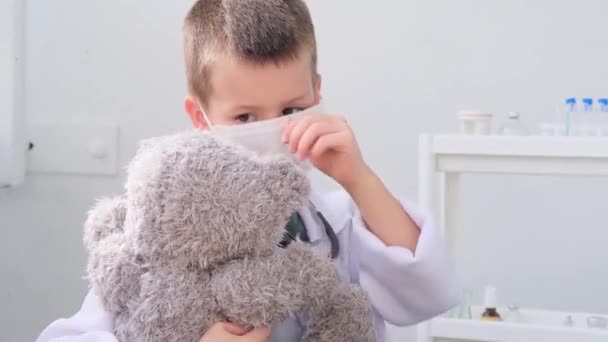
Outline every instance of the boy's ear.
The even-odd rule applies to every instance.
[[[193,96],[189,95],[185,97],[184,105],[185,109],[188,115],[189,116],[194,127],[200,129],[207,129],[208,127],[207,121],[204,119],[202,111],[197,100]]]

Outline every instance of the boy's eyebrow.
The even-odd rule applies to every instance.
[[[261,107],[254,105],[239,105],[234,107],[229,111],[234,112],[254,112],[258,111]],[[307,91],[283,103],[282,106],[286,106],[298,101],[302,100],[310,95],[310,93],[307,89]]]
[[[302,100],[310,95],[310,91],[308,90],[302,94],[291,99],[285,102],[284,105],[287,105],[297,101]]]
[[[233,107],[230,110],[230,112],[240,112],[247,113],[256,112],[259,108],[259,107],[248,105],[241,105]]]

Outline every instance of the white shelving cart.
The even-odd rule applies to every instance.
[[[475,136],[457,135],[421,135],[419,142],[419,199],[420,205],[430,210],[439,220],[440,228],[450,243],[450,209],[454,208],[450,200],[457,189],[458,174],[465,173],[519,174],[538,175],[608,176],[608,138],[544,137]],[[596,328],[588,328],[585,322],[586,318],[597,314],[520,309],[521,314],[524,319],[523,323],[501,322],[487,322],[474,319],[466,320],[438,317],[418,325],[418,342],[545,342],[608,342],[608,329]],[[578,323],[572,327],[564,326],[563,321],[568,314]],[[473,317],[480,317],[481,307],[472,307]],[[608,313],[599,317],[608,319]],[[508,311],[504,307],[502,312]]]

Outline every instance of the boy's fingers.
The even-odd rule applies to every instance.
[[[339,116],[335,116],[326,114],[316,113],[311,113],[298,120],[289,121],[285,125],[283,129],[282,141],[286,144],[290,141],[290,136],[293,130],[299,123],[305,119],[310,120],[305,118],[312,118],[313,121],[320,120],[332,122],[342,125],[348,125],[344,117]]]
[[[310,114],[297,121],[293,122],[293,126],[289,127],[289,131],[285,140],[289,145],[290,152],[295,153],[297,150],[298,144],[301,137],[310,125],[315,122],[326,122],[330,123],[334,122],[338,122],[333,116],[318,114]]]
[[[293,129],[299,122],[308,117],[313,116],[311,115],[306,115],[302,117],[303,118],[288,121],[284,128],[282,137],[283,143],[288,143],[290,134]]]
[[[282,142],[285,144],[288,143],[288,139],[289,135],[295,124],[295,121],[289,121],[285,126],[283,130],[282,138]]]
[[[254,328],[244,328],[240,326],[231,323],[225,322],[221,322],[223,323],[220,323],[222,329],[231,334],[239,336],[242,336],[250,332]]]
[[[289,145],[289,151],[293,153],[297,151],[298,144],[301,137],[309,126],[315,121],[319,119],[317,118],[319,117],[307,116],[297,121],[294,125],[287,136],[287,142]]]
[[[323,121],[318,121],[312,123],[304,133],[300,139],[298,143],[297,150],[296,152],[298,157],[303,160],[309,153],[311,148],[320,137],[324,135],[336,132],[341,128],[329,122]]]
[[[244,335],[239,338],[239,341],[244,342],[264,342],[269,341],[270,337],[271,331],[270,327],[259,327],[261,328],[256,328]]]
[[[336,132],[319,137],[312,148],[311,153],[310,151],[310,156],[314,158],[319,158],[324,153],[328,150],[336,146],[338,146],[343,138],[343,132]]]
[[[300,121],[298,120],[291,120],[286,123],[283,129],[283,133],[282,138],[284,144],[288,143],[289,137],[290,134],[293,129],[293,127]]]

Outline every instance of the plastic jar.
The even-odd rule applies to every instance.
[[[458,116],[460,123],[460,130],[461,134],[470,135],[489,135],[491,132],[491,125],[492,113],[483,112],[478,110],[465,110],[459,112]]]

